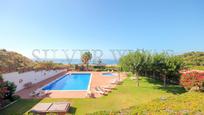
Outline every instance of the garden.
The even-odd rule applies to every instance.
[[[178,85],[170,85],[165,89],[163,88],[162,83],[162,82],[149,78],[145,77],[140,77],[140,87],[137,87],[136,82],[135,80],[130,80],[131,74],[121,85],[117,86],[115,90],[112,91],[109,95],[98,98],[92,99],[93,98],[71,99],[61,99],[63,98],[55,99],[48,98],[40,99],[21,99],[14,104],[0,112],[1,114],[6,115],[18,114],[20,115],[25,114],[36,104],[40,102],[49,102],[66,101],[71,102],[71,108],[69,112],[69,114],[73,114],[80,115],[89,113],[90,114],[94,112],[101,111],[117,111],[124,108],[128,108],[132,106],[143,104],[147,103],[155,99],[163,97],[168,97],[186,92],[183,88]]]
[[[172,55],[166,52],[156,53],[152,53],[147,51],[139,50],[121,57],[120,61],[116,69],[128,73],[128,77],[124,80],[122,84],[117,86],[116,89],[106,96],[101,97],[92,99],[93,98],[84,98],[80,99],[78,98],[74,99],[62,98],[55,99],[51,98],[35,99],[19,99],[17,102],[2,110],[0,113],[4,115],[21,114],[28,114],[28,111],[36,104],[40,102],[53,102],[64,101],[71,102],[71,106],[70,110],[68,114],[75,114],[79,115],[83,114],[96,115],[105,115],[136,114],[200,114],[204,114],[204,92],[203,94],[204,86],[204,73],[201,71],[194,71],[186,69],[186,65],[182,58],[176,55]],[[1,96],[1,100],[8,100],[12,101],[12,95],[8,96],[8,91],[3,89],[9,88],[2,84],[0,92],[3,92]],[[15,85],[13,87],[11,91],[15,91]]]

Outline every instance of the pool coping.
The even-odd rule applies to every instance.
[[[70,73],[65,73],[67,74],[63,75],[60,77],[52,81],[47,84],[42,86],[43,87],[38,88],[44,91],[49,91],[47,92],[52,91],[89,91],[91,87],[92,77],[92,73],[90,72],[68,72]],[[88,84],[88,88],[85,90],[43,90],[43,88],[51,84],[52,83],[57,82],[55,81],[59,80],[69,74],[83,74],[84,73],[89,73],[90,75],[89,83]]]

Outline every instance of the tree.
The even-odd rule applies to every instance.
[[[158,53],[160,54],[155,54],[154,56],[153,65],[157,73],[158,72],[161,76],[162,78],[164,83],[164,87],[166,87],[166,81],[167,77],[166,79],[167,76],[166,76],[168,69],[167,61],[168,57],[169,56],[165,53]]]
[[[178,56],[170,56],[168,59],[167,63],[168,67],[167,75],[170,79],[171,77],[171,80],[175,81],[179,81],[180,77],[180,72],[179,71],[184,68],[185,64],[184,65],[183,59]]]
[[[123,70],[132,72],[134,76],[135,74],[137,81],[137,86],[139,86],[139,73],[141,72],[142,68],[142,61],[143,63],[142,53],[138,50],[139,51],[129,53],[129,54],[124,56],[120,58],[120,63],[119,63]]]
[[[139,85],[139,75],[151,76],[150,75],[149,73],[153,73],[154,78],[156,78],[155,75],[156,72],[157,74],[157,79],[158,78],[164,82],[164,87],[166,87],[168,79],[169,81],[171,81],[175,79],[175,80],[179,81],[179,71],[183,66],[183,62],[179,56],[170,55],[166,52],[158,53],[153,53],[153,54],[147,51],[142,50],[138,50],[134,52],[133,52],[121,57],[119,63],[123,70],[132,72],[137,78],[138,82],[138,87]],[[169,80],[170,78],[171,80]]]
[[[84,52],[86,53],[82,54],[81,59],[82,63],[86,65],[86,66],[88,70],[88,66],[90,59],[91,61],[92,55],[90,52]]]
[[[167,54],[169,53],[164,52],[162,53],[160,53],[153,56],[154,57],[153,64],[153,68],[160,74],[162,78],[164,83],[164,87],[166,87],[168,78],[174,79],[178,81],[179,81],[179,70],[181,70],[183,66],[184,63],[183,62],[180,57],[172,55]]]

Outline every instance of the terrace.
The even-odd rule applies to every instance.
[[[118,76],[114,76],[106,77],[101,74],[104,72],[69,72],[72,73],[91,73],[92,75],[90,82],[90,92],[91,90],[94,94],[96,98],[97,97],[102,96],[94,92],[95,88],[95,87],[100,86],[106,86],[110,85],[111,81],[118,78]],[[29,95],[31,92],[37,89],[42,87],[66,74],[69,74],[65,72],[63,72],[61,73],[56,75],[48,79],[42,81],[36,84],[29,88],[24,89],[17,92],[16,95],[18,95],[22,98],[24,99],[39,98],[46,98],[44,97],[33,97]],[[76,91],[62,90],[64,91],[56,90],[51,90],[47,93],[50,94],[45,97],[50,98],[86,98],[87,96],[87,91]],[[125,79],[125,73],[121,73],[120,78],[121,76],[121,80]]]

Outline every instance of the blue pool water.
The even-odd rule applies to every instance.
[[[117,76],[113,73],[102,73],[103,76]]]
[[[44,90],[87,90],[89,85],[90,79],[91,74],[89,73],[71,73],[73,74],[69,75],[68,74],[53,82],[42,88]]]

